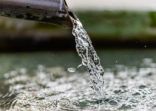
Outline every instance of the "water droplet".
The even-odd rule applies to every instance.
[[[144,45],[144,48],[147,48],[147,45]]]
[[[71,73],[72,73],[76,72],[76,68],[71,67],[66,70]]]

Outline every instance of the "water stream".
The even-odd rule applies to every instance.
[[[78,54],[81,58],[82,60],[82,64],[79,66],[86,66],[90,74],[91,86],[97,94],[98,96],[102,96],[103,93],[104,79],[103,80],[104,71],[103,67],[101,65],[100,60],[93,46],[89,36],[83,27],[83,26],[79,19],[78,18],[76,19],[72,19],[73,23],[73,27],[72,34],[74,35],[76,43],[76,49],[78,53]]]

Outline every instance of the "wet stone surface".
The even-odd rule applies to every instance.
[[[5,86],[7,90],[0,90],[0,111],[7,111],[5,110],[12,111],[126,111],[124,110],[131,111],[156,111],[156,63],[152,62],[152,60],[148,59],[144,59],[142,63],[140,64],[139,68],[134,66],[130,67],[122,65],[117,65],[116,67],[107,69],[104,75],[105,85],[101,87],[103,87],[103,97],[98,98],[94,91],[89,87],[89,74],[86,72],[81,73],[76,71],[77,72],[69,72],[65,69],[60,67],[54,67],[50,68],[39,65],[37,69],[30,72],[29,69],[23,68],[16,70],[10,71],[4,74],[3,80],[1,83],[0,89],[4,89]],[[135,78],[131,78],[131,76],[135,76]],[[114,75],[114,68],[116,72]]]

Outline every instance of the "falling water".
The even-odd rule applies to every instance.
[[[103,91],[101,90],[104,88],[102,88],[104,84],[103,76],[104,74],[104,70],[102,66],[101,65],[100,60],[93,46],[89,36],[83,27],[83,26],[79,19],[73,19],[72,17],[73,27],[72,34],[74,35],[76,43],[76,49],[78,53],[78,54],[81,58],[82,60],[82,64],[79,66],[86,66],[90,74],[90,79],[92,83],[91,86],[95,91],[98,95],[102,95]]]

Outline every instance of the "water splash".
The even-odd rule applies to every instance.
[[[76,49],[78,53],[78,54],[81,58],[82,60],[82,64],[79,66],[86,66],[90,74],[90,79],[92,83],[92,86],[91,86],[99,96],[103,95],[103,89],[102,91],[104,84],[103,76],[104,74],[104,70],[102,66],[101,65],[100,60],[93,46],[89,36],[83,27],[83,26],[79,19],[72,19],[73,23],[73,27],[72,34],[74,35],[76,43]]]
[[[60,111],[97,111],[98,108],[101,111],[156,111],[156,87],[155,89],[156,82],[156,63],[149,59],[144,59],[142,63],[138,66],[133,66],[131,67],[123,65],[118,65],[112,68],[105,69],[105,73],[103,77],[105,81],[105,94],[102,98],[98,98],[89,86],[87,78],[89,73],[83,72],[79,73],[77,72],[73,73],[69,73],[66,68],[56,67],[45,67],[39,64],[38,69],[31,71],[34,73],[30,73],[30,69],[26,69],[26,72],[22,69],[10,71],[4,74],[5,79],[4,82],[6,87],[8,85],[8,91],[13,93],[6,93],[0,100],[0,111]],[[4,94],[1,89],[0,93]]]

